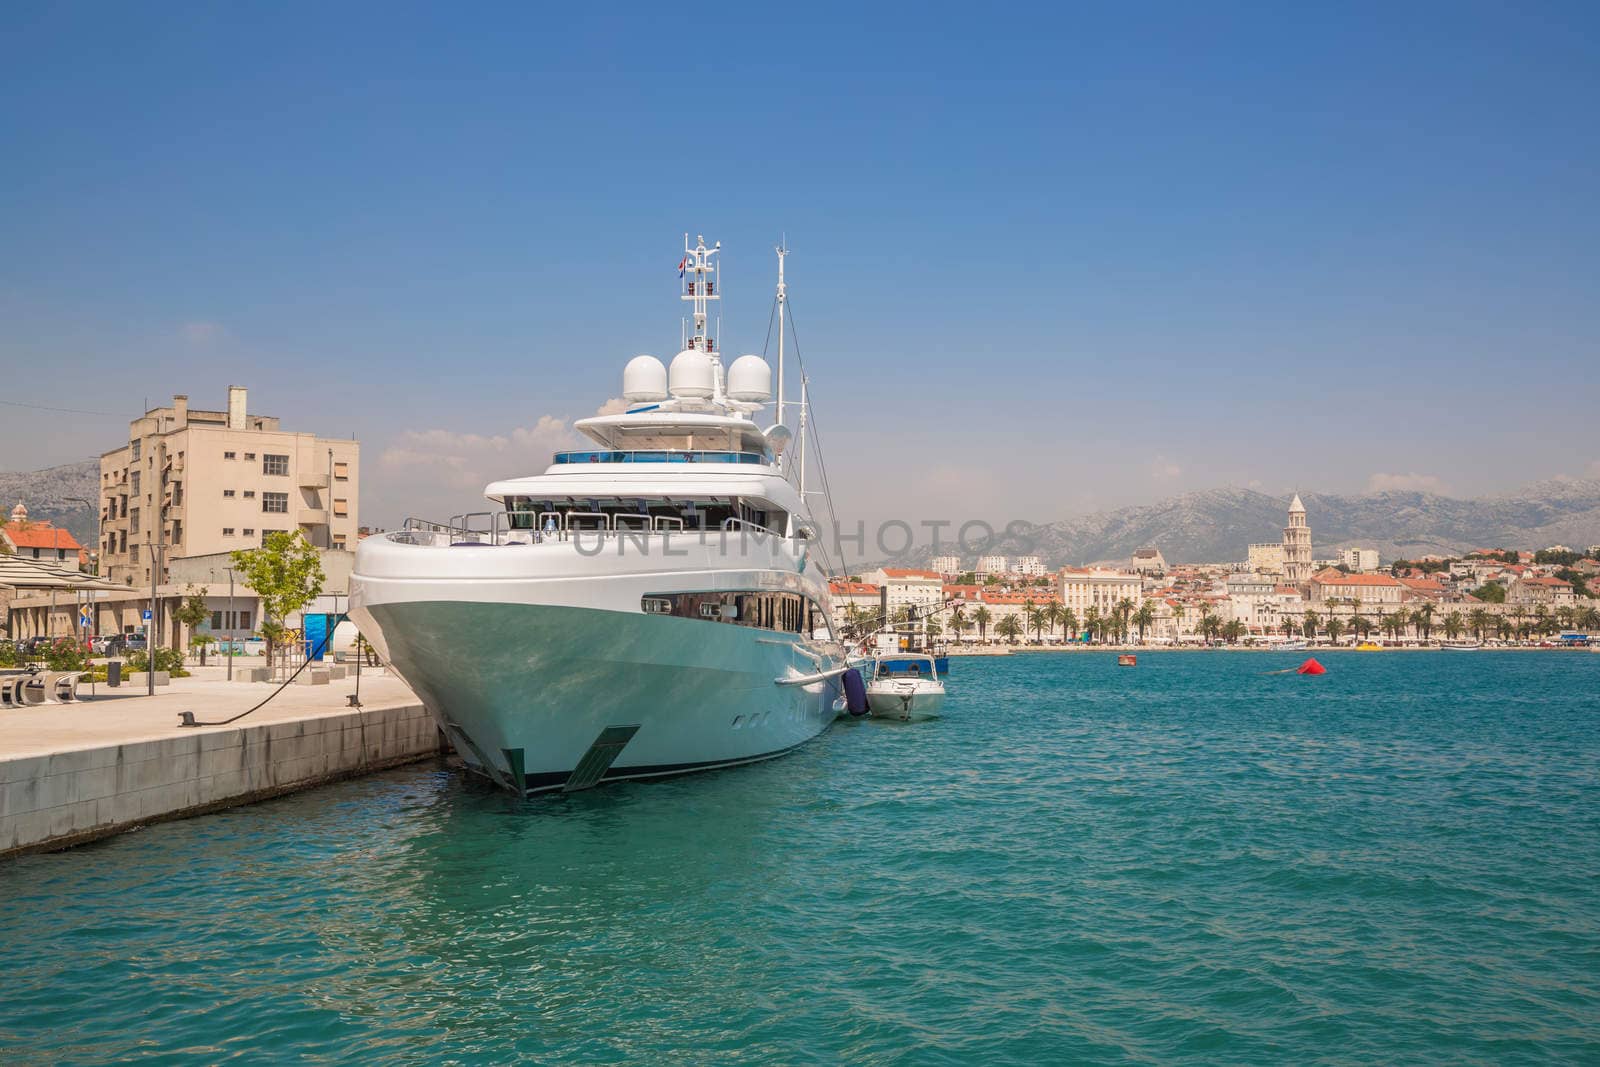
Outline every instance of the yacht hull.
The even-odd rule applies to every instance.
[[[842,686],[836,675],[797,684],[779,684],[826,673],[835,666],[827,651],[795,635],[721,623],[557,604],[434,600],[360,605],[351,612],[386,660],[429,708],[470,768],[515,791],[528,792],[586,787],[599,782],[674,774],[751,762],[782,754],[823,732],[836,716]],[[619,750],[589,754],[621,740]],[[586,779],[609,757],[592,781]]]

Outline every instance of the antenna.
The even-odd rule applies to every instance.
[[[776,423],[783,423],[785,419],[784,334],[784,325],[786,298],[786,286],[784,268],[785,259],[789,252],[782,237],[775,250],[778,258],[778,277],[776,294],[778,323]]]

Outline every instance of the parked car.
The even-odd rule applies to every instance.
[[[125,656],[134,651],[145,651],[147,647],[147,640],[145,634],[135,633],[109,635],[105,640],[105,646],[102,654],[109,657]]]

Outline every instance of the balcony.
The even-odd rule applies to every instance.
[[[330,480],[326,471],[303,471],[296,477],[296,483],[299,488],[326,489],[329,485]]]

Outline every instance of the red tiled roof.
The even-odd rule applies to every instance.
[[[932,571],[915,569],[885,568],[883,572],[887,578],[897,579],[902,578],[920,578],[936,580],[942,580],[942,574]]]
[[[1554,588],[1570,588],[1572,583],[1555,577],[1530,577],[1522,579],[1522,584]]]
[[[4,523],[0,528],[11,542],[18,548],[61,549],[72,551],[81,551],[82,547],[65,528],[55,527],[48,522],[34,521],[24,526],[11,522]]]
[[[1312,581],[1324,585],[1367,587],[1403,587],[1403,583],[1389,575],[1377,574],[1344,574],[1335,570],[1322,571],[1312,577]]]
[[[856,595],[877,596],[880,591],[878,586],[870,583],[860,582],[830,582],[830,593],[838,595]]]
[[[1017,593],[985,593],[982,598],[984,603],[1022,605],[1030,603],[1037,607],[1043,607],[1050,603],[1057,602],[1057,598],[1053,595],[1046,595],[1042,596]]]

